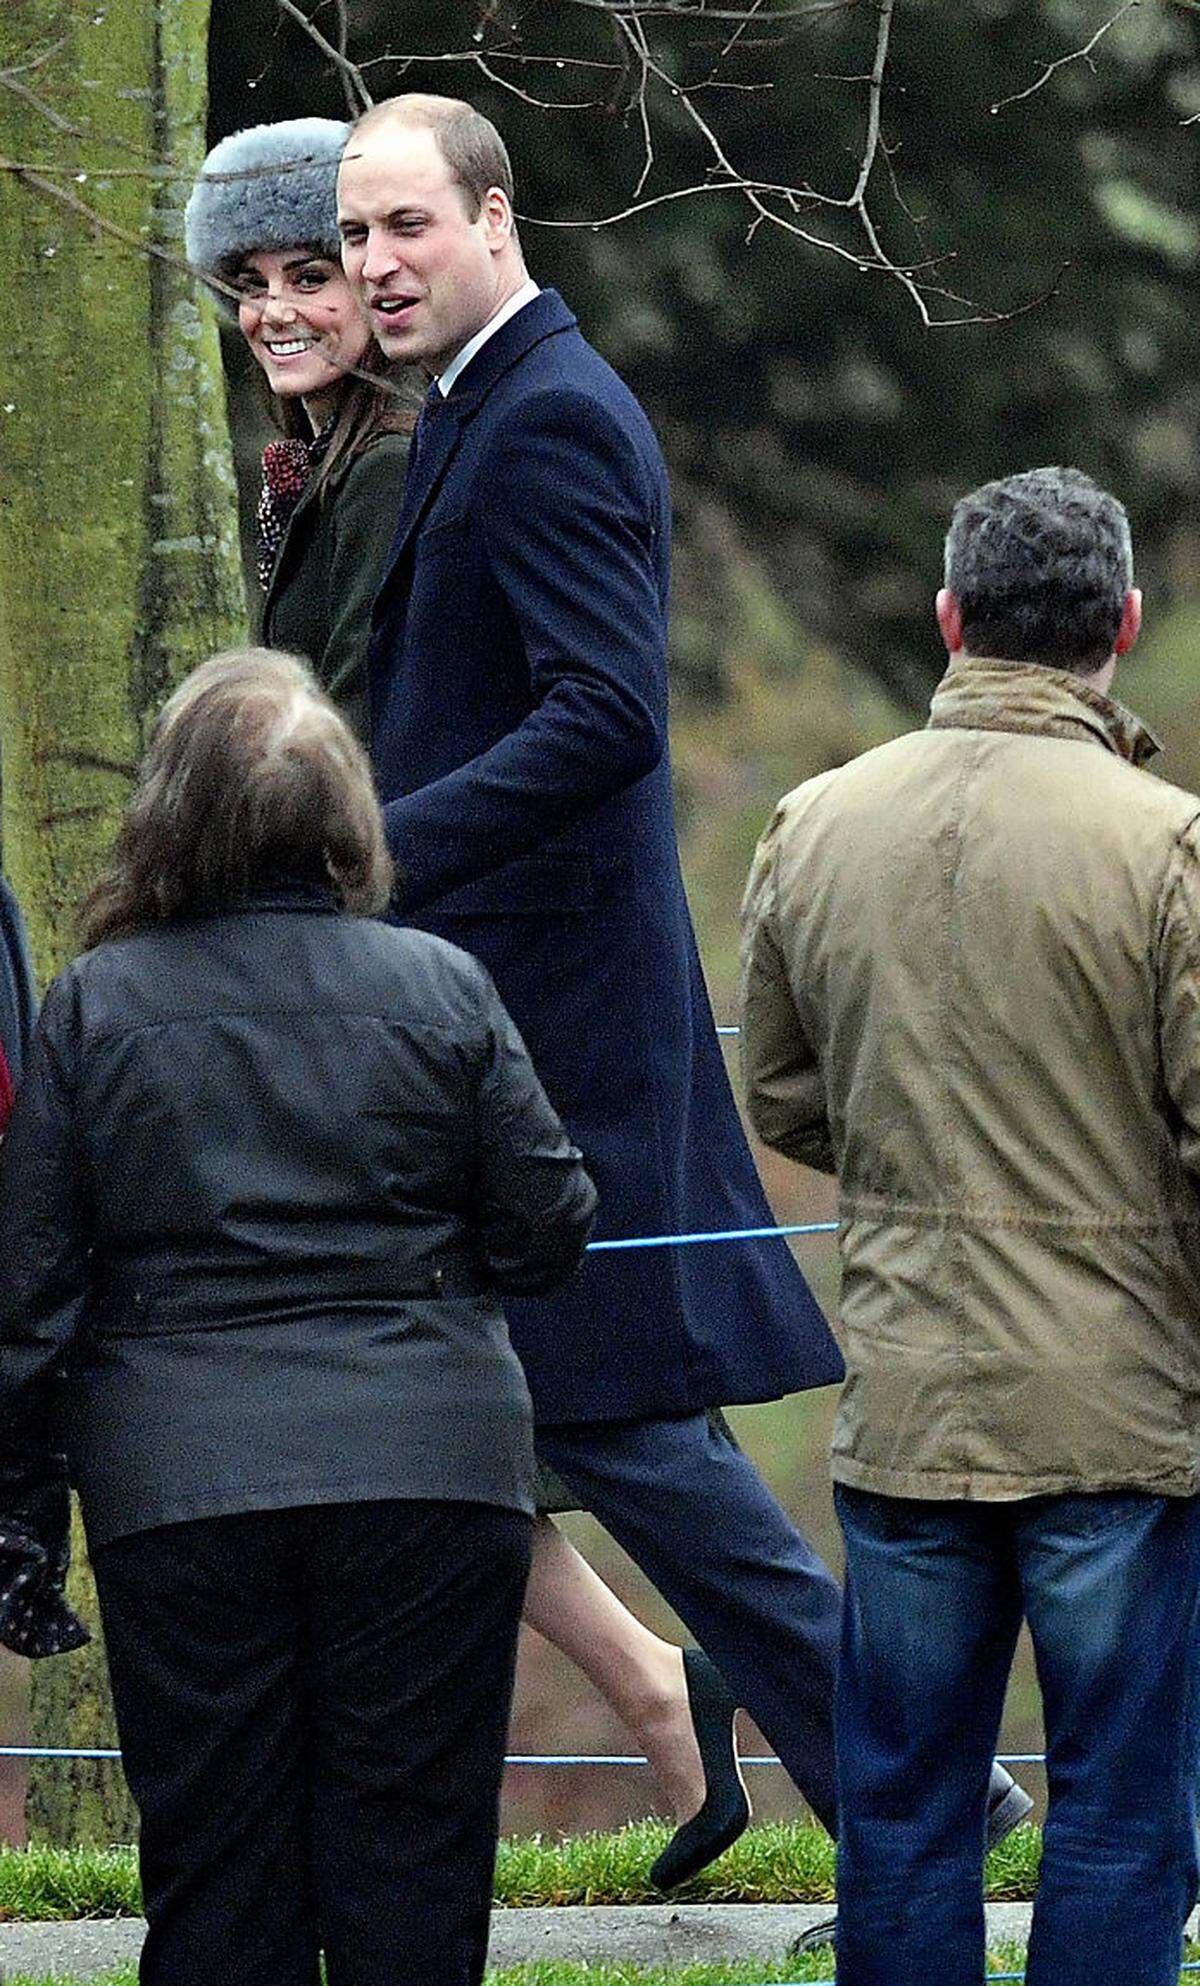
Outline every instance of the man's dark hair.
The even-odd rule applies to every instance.
[[[962,499],[955,508],[945,546],[945,584],[957,599],[962,617],[963,647],[970,655],[1037,663],[1090,674],[1112,655],[1132,577],[1132,549],[1127,515],[1120,502],[1077,469],[1050,466],[992,481]]]

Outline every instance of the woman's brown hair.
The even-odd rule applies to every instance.
[[[220,653],[196,669],[173,694],[158,718],[109,866],[81,909],[81,935],[85,949],[180,917],[211,914],[235,907],[272,882],[291,876],[331,884],[347,910],[363,914],[381,913],[390,897],[392,869],[366,755],[303,661],[262,647]]]

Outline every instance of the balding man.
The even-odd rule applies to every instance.
[[[603,1238],[765,1227],[771,1219],[726,1079],[679,873],[667,746],[667,611],[671,508],[663,459],[649,422],[628,389],[586,342],[560,296],[530,281],[514,226],[512,171],[499,133],[466,103],[406,95],[370,111],[349,139],[338,186],[344,258],[385,354],[421,366],[433,381],[414,445],[403,513],[377,607],[369,673],[373,759],[400,880],[399,913],[471,951],[488,965],[600,1190]],[[698,1638],[827,1824],[835,1820],[831,1695],[841,1598],[835,1584],[736,1446],[711,1424],[705,1409],[833,1383],[843,1367],[824,1320],[784,1245],[763,1242],[596,1253],[563,1296],[512,1302],[509,1323],[534,1396],[541,1455],[634,1557]],[[744,1822],[744,1802],[727,1784],[680,1835],[654,1873],[662,1884],[681,1880]]]

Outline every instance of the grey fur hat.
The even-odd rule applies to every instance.
[[[184,217],[185,251],[189,262],[200,273],[228,279],[246,253],[311,245],[336,260],[340,254],[335,201],[337,168],[352,126],[346,123],[314,116],[252,126],[222,139],[207,155],[186,206]]]

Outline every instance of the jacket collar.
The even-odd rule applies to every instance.
[[[228,907],[230,912],[292,911],[306,913],[337,913],[340,908],[339,896],[331,884],[317,878],[280,871],[263,877],[245,896]]]
[[[1152,733],[1121,703],[1098,692],[1075,673],[1032,664],[1010,662],[989,658],[963,657],[952,663],[932,699],[929,728],[968,728],[1051,736],[1096,743],[1139,767],[1163,749]]]
[[[446,398],[444,411],[454,410],[461,418],[468,418],[506,372],[546,337],[575,328],[577,321],[556,290],[546,289],[541,291],[502,325],[485,343],[458,375]]]
[[[577,321],[556,291],[547,288],[508,320],[469,362],[442,403],[421,446],[406,482],[403,507],[389,562],[390,573],[439,486],[464,427],[472,420],[498,382],[533,349],[547,338],[575,328]]]

